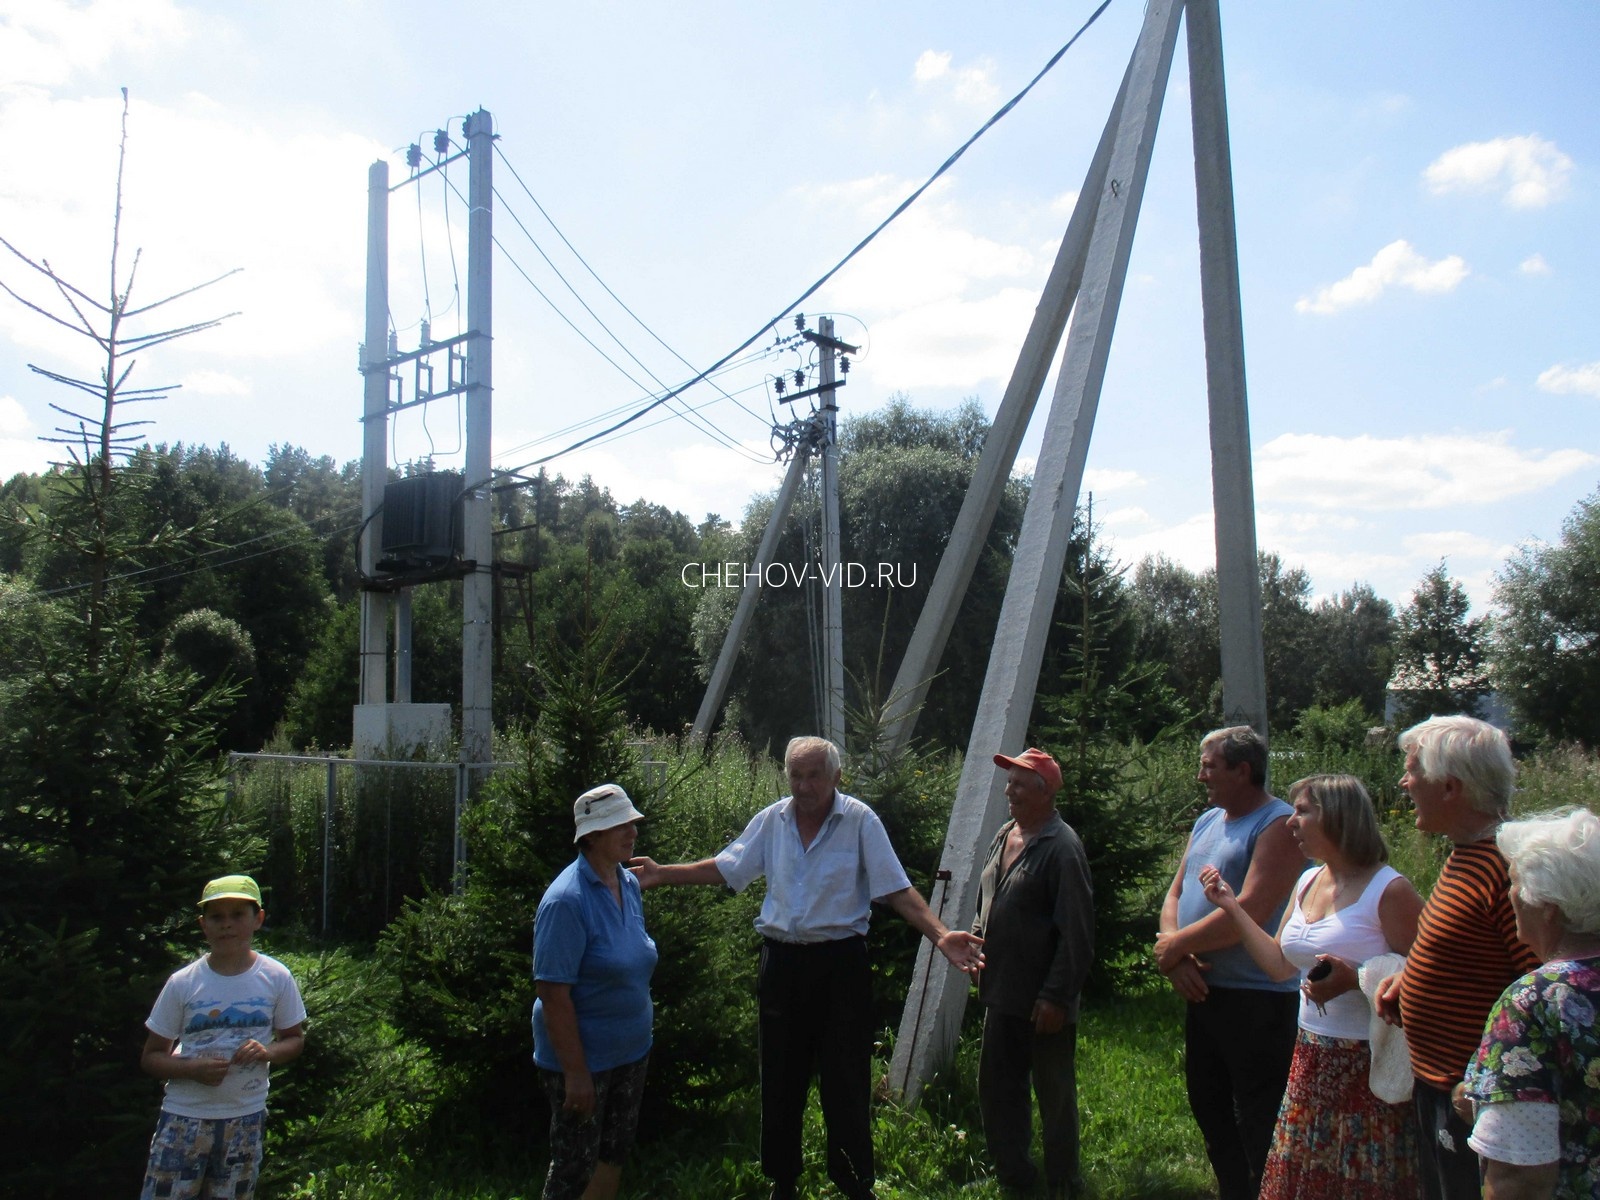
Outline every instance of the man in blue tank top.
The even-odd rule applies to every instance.
[[[1207,900],[1197,877],[1204,866],[1216,866],[1256,924],[1276,932],[1291,891],[1307,863],[1285,825],[1291,806],[1266,792],[1267,745],[1249,725],[1217,730],[1202,740],[1198,780],[1206,789],[1209,807],[1197,820],[1162,909],[1155,950],[1158,968],[1186,1002],[1185,1047],[1187,1096],[1218,1182],[1220,1200],[1255,1200],[1292,1059],[1298,1015],[1298,980],[1274,982],[1244,952],[1230,918]]]

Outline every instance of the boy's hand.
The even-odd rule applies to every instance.
[[[246,1065],[257,1063],[266,1063],[270,1061],[270,1057],[265,1046],[257,1040],[251,1039],[243,1043],[234,1054],[231,1061],[235,1064]]]
[[[188,1060],[191,1079],[204,1085],[214,1087],[219,1086],[224,1080],[230,1067],[229,1059],[203,1057]]]

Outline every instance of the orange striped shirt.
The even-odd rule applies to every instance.
[[[1481,1039],[1489,1011],[1509,984],[1540,964],[1536,953],[1517,938],[1506,864],[1492,839],[1454,847],[1419,917],[1418,931],[1403,974],[1400,1002],[1414,1075],[1438,1089],[1447,1090],[1460,1080]]]

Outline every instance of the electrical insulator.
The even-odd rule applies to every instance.
[[[787,383],[786,378],[782,376],[777,376],[774,381],[776,393],[780,396],[785,395],[787,388]]]
[[[839,361],[839,368],[841,375],[848,375],[851,365],[851,359],[847,356],[841,355]]]
[[[805,328],[805,315],[802,313],[797,313],[794,319],[795,329],[802,332]]]
[[[447,131],[441,129],[435,131],[433,145],[434,153],[439,156],[446,154],[449,148],[450,140]]]
[[[413,143],[408,146],[406,154],[406,162],[409,168],[415,169],[419,167],[421,162],[421,149],[419,144]]]
[[[422,320],[421,325],[420,346],[425,347],[431,344],[431,323],[427,320]]]
[[[794,374],[796,388],[797,387],[803,388],[805,383],[805,375],[803,371],[797,369]]]

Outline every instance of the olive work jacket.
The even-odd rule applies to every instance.
[[[979,977],[979,1000],[986,1006],[1008,1016],[1030,1018],[1036,1000],[1044,999],[1064,1009],[1070,1022],[1077,1022],[1079,996],[1092,961],[1094,921],[1092,884],[1084,847],[1075,831],[1055,812],[1048,823],[1029,840],[1008,871],[1000,872],[1004,843],[1015,822],[1007,820],[993,840],[982,872],[973,932],[984,939],[985,966]]]

